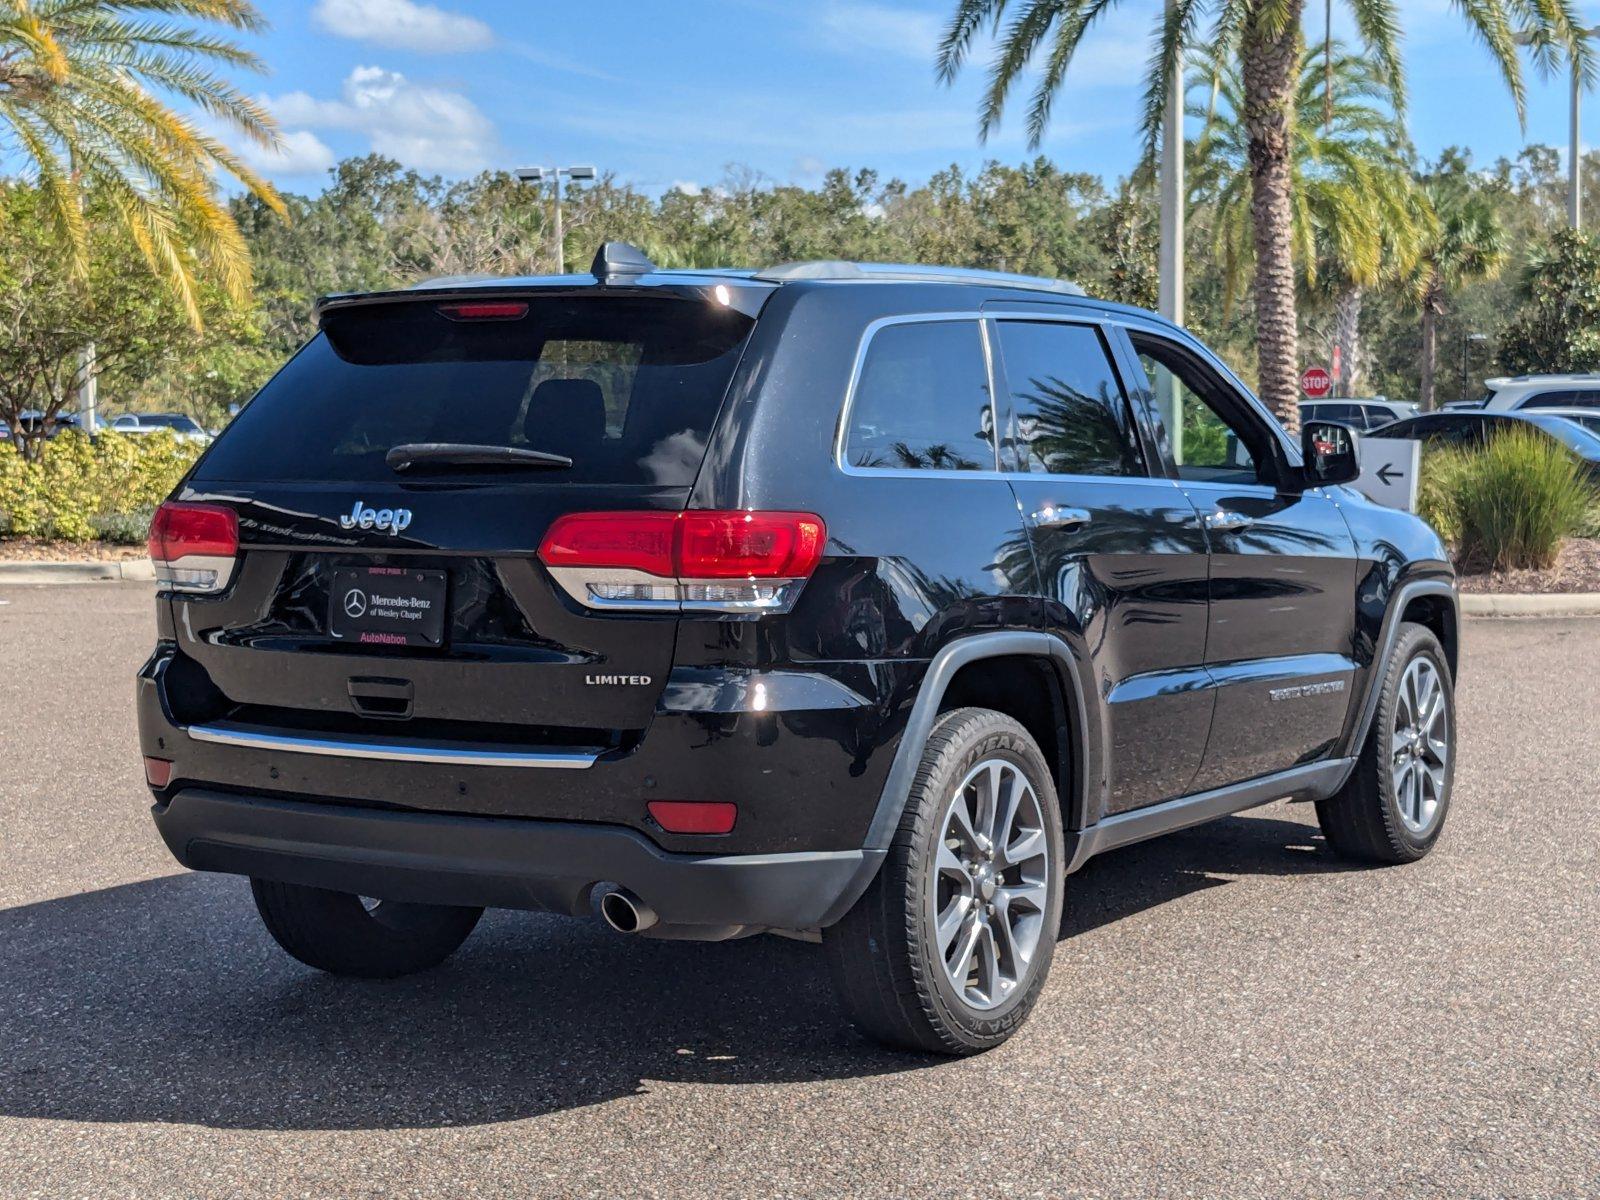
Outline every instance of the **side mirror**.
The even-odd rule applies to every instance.
[[[1301,431],[1304,476],[1307,486],[1324,486],[1351,483],[1360,475],[1359,455],[1359,436],[1354,429],[1342,424],[1323,421],[1310,421],[1303,425]]]

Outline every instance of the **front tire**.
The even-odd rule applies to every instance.
[[[480,918],[483,909],[380,900],[366,901],[356,895],[252,878],[251,885],[258,911],[269,933],[285,951],[306,965],[335,974],[367,978],[394,978],[437,966],[463,943]]]
[[[1060,812],[1050,770],[1035,741],[1018,722],[998,712],[967,707],[941,715],[928,740],[904,812],[884,865],[867,891],[840,922],[822,931],[825,954],[835,987],[850,1018],[868,1035],[896,1047],[954,1055],[973,1054],[1003,1043],[1025,1021],[1046,979],[1060,923],[1064,864]]]
[[[1353,772],[1338,795],[1316,803],[1318,820],[1329,846],[1344,857],[1372,863],[1401,864],[1420,860],[1436,843],[1448,812],[1453,784],[1456,738],[1453,684],[1445,654],[1434,634],[1423,625],[1405,623],[1384,671],[1376,714]]]

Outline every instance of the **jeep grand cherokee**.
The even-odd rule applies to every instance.
[[[142,751],[159,831],[183,865],[248,876],[265,926],[289,953],[315,968],[384,977],[437,965],[468,936],[485,905],[602,917],[618,931],[712,940],[774,930],[817,935],[846,1009],[863,1030],[896,1045],[965,1054],[1000,1043],[1022,1023],[1046,980],[1068,876],[1095,853],[1284,797],[1312,802],[1331,848],[1371,862],[1405,863],[1430,850],[1451,803],[1457,622],[1453,575],[1439,538],[1414,516],[1374,506],[1353,490],[1358,437],[1339,425],[1309,423],[1298,446],[1212,353],[1172,323],[1047,280],[926,268],[815,262],[757,271],[660,271],[630,246],[607,244],[587,276],[473,281],[324,299],[318,333],[244,409],[157,512],[149,541],[160,579],[157,645],[137,682]]]

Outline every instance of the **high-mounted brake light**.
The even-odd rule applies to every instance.
[[[437,310],[448,319],[459,321],[504,321],[521,319],[527,314],[529,305],[522,302],[472,302],[440,305]]]
[[[152,521],[148,539],[148,549],[158,581],[174,590],[199,593],[218,592],[226,587],[234,570],[239,546],[237,514],[233,509],[218,505],[169,501],[159,506]]]
[[[822,558],[826,542],[826,528],[821,518],[807,512],[728,511],[646,512],[597,512],[569,514],[555,520],[541,543],[538,556],[561,586],[581,603],[593,608],[658,609],[740,614],[787,611]]]

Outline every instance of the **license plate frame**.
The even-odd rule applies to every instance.
[[[398,567],[337,568],[333,575],[328,614],[328,633],[332,639],[363,645],[442,648],[445,643],[448,590],[448,573],[442,570],[422,570]]]

